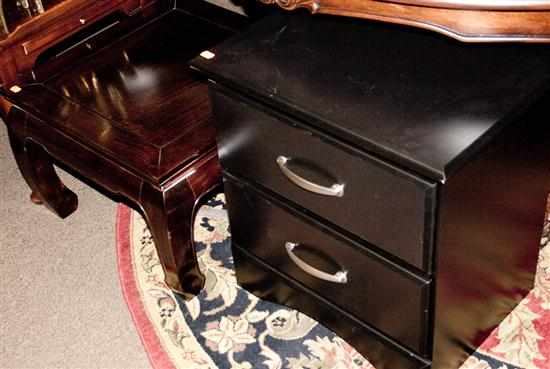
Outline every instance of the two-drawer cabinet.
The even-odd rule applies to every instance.
[[[550,97],[550,49],[538,45],[467,45],[421,31],[365,21],[295,15],[275,15],[256,24],[249,31],[211,50],[213,58],[198,58],[191,64],[210,78],[213,107],[217,123],[218,151],[223,168],[238,282],[257,295],[290,306],[316,318],[350,342],[379,369],[428,368],[457,369],[532,288],[547,197],[550,192],[550,131],[548,124]]]

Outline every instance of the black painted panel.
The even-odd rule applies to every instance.
[[[369,329],[341,311],[313,296],[306,290],[293,283],[272,270],[265,264],[246,253],[239,247],[233,244],[233,253],[235,261],[237,276],[239,284],[254,294],[261,298],[299,310],[318,321],[322,322],[361,353],[378,369],[426,369],[430,367],[429,363],[425,362],[406,350],[400,350],[376,336]]]
[[[225,169],[250,179],[368,241],[372,244],[422,270],[430,271],[429,259],[434,205],[430,203],[435,191],[435,185],[373,158],[331,143],[324,137],[266,113],[243,101],[239,101],[214,90],[212,94],[220,160]],[[329,187],[336,182],[345,184],[343,198],[315,194],[300,188],[286,178],[275,161],[280,154],[293,158],[288,164],[290,169],[306,179]]]
[[[304,218],[300,218],[294,213],[282,209],[273,200],[263,197],[249,187],[243,188],[226,177],[225,190],[228,201],[232,235],[234,241],[279,271],[302,283],[312,290],[417,352],[426,354],[428,311],[427,293],[430,287],[429,283],[396,270],[379,260],[372,258],[356,245],[346,242],[335,233],[328,230],[315,227]],[[306,263],[329,274],[333,274],[341,270],[348,270],[348,282],[344,284],[325,281],[307,274],[292,261],[285,248],[285,242],[293,242],[301,244],[295,249],[295,254]]]
[[[532,100],[536,91],[550,82],[550,49],[547,45],[495,44],[472,45],[460,43],[433,33],[377,22],[325,16],[309,17],[298,14],[287,14],[267,18],[236,38],[213,49],[217,57],[211,60],[195,59],[192,64],[215,80],[239,90],[302,119],[308,123],[399,164],[439,180],[449,177],[459,163],[475,152],[476,141],[485,133],[495,128],[521,109],[524,102]]]

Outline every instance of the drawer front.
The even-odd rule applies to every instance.
[[[238,247],[233,247],[233,253],[236,269],[238,282],[241,286],[262,299],[267,300],[293,308],[313,318],[330,329],[352,346],[367,359],[377,369],[431,369],[430,363],[411,352],[397,348],[392,343],[388,342],[381,337],[346,314],[312,295],[298,285],[276,273]]]
[[[430,271],[430,254],[432,239],[433,211],[435,198],[435,185],[343,145],[330,141],[324,136],[260,110],[253,104],[232,97],[214,88],[212,94],[217,125],[220,159],[224,169],[257,183],[309,210],[340,228],[355,235],[373,245],[392,257],[396,257],[421,270]],[[336,193],[339,185],[343,186],[342,192]]]
[[[403,271],[375,257],[360,246],[355,244],[306,217],[266,197],[250,187],[234,181],[226,175],[225,184],[233,242],[282,273],[301,283],[309,289],[409,348],[421,354],[426,354],[428,318],[428,303],[430,283]],[[290,243],[299,245],[292,249],[288,248]]]
[[[49,27],[46,32],[41,33],[39,36],[33,38],[21,44],[25,55],[31,55],[42,51],[53,44],[59,42],[69,36],[69,35],[82,29],[120,7],[123,1],[119,0],[115,1],[99,0],[100,1],[91,2],[90,5],[73,14],[64,18],[54,25]],[[127,2],[130,7],[132,3]]]

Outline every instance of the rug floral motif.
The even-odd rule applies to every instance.
[[[173,294],[164,284],[162,271],[151,236],[143,220],[138,214],[123,207],[119,208],[119,237],[121,226],[121,213],[127,213],[128,250],[122,249],[119,241],[119,256],[127,252],[131,278],[121,278],[128,302],[154,368],[217,369],[369,369],[375,368],[348,344],[329,330],[310,318],[297,312],[259,299],[239,287],[236,282],[231,251],[227,217],[223,195],[218,195],[199,210],[195,227],[195,238],[200,266],[207,278],[205,288],[198,297],[188,302]],[[468,358],[462,369],[550,369],[550,247],[545,247],[550,241],[550,215],[543,234],[535,288],[489,337],[478,351]],[[128,282],[134,283],[134,298],[128,296]],[[148,333],[142,328],[143,324],[149,326]],[[122,274],[125,266],[119,263]],[[143,309],[141,315],[135,311]]]

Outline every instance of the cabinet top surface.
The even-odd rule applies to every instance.
[[[365,21],[326,16],[310,17],[300,14],[284,14],[266,18],[249,30],[212,50],[216,56],[212,59],[197,58],[191,64],[210,77],[275,107],[345,141],[438,180],[448,177],[455,165],[476,147],[476,142],[510,120],[550,86],[550,47],[542,45],[508,44],[489,44],[481,45],[463,44],[438,35],[410,28]]]

